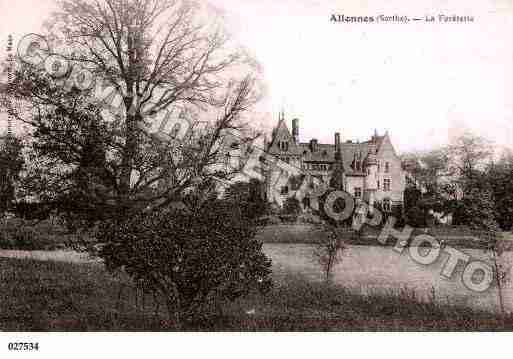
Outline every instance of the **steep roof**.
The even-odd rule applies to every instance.
[[[351,165],[355,158],[359,158],[363,162],[367,156],[370,150],[370,141],[360,143],[341,143],[341,154],[345,172],[350,173],[360,173],[352,169]],[[335,162],[335,144],[317,144],[317,150],[314,152],[311,151],[310,143],[300,143],[299,146],[303,161],[308,162],[324,162],[331,163]]]
[[[322,162],[331,163],[335,162],[335,144],[329,144],[317,143],[317,148],[315,152],[312,152],[312,148],[310,142],[295,143],[291,134],[285,122],[284,118],[280,118],[279,122],[274,130],[270,144],[266,150],[271,153],[277,153],[287,155],[301,155],[304,162]],[[355,171],[350,167],[354,159],[359,157],[362,162],[366,159],[370,151],[371,144],[374,144],[376,151],[379,151],[384,140],[387,135],[381,136],[373,135],[370,141],[360,142],[341,142],[341,152],[344,170],[347,173],[352,173],[356,175],[364,173]],[[284,152],[279,149],[277,143],[280,141],[289,141],[289,147],[288,151]]]
[[[290,144],[287,153],[289,154],[298,155],[301,153],[299,149],[297,144],[293,140],[293,138],[286,124],[284,119],[280,119],[277,126],[273,131],[273,136],[271,141],[267,150],[270,152],[276,152],[281,150],[278,147],[278,141],[286,141]]]

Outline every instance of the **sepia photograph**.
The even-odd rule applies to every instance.
[[[225,0],[0,0],[0,327],[3,353],[41,352],[45,341],[29,335],[52,333],[103,333],[171,334],[212,333],[308,333],[303,340],[328,332],[359,333],[364,341],[371,333],[513,332],[513,96],[513,49],[509,35],[513,32],[513,2],[509,0],[453,1]]]

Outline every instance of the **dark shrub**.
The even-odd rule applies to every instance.
[[[421,228],[426,226],[426,215],[425,211],[417,206],[413,206],[415,207],[412,207],[407,211],[405,215],[406,219],[406,223],[412,227]]]
[[[200,314],[209,298],[213,296],[233,300],[248,293],[253,289],[264,291],[270,288],[271,261],[261,252],[262,244],[254,239],[255,228],[227,202],[218,200],[211,200],[190,211],[167,209],[130,218],[125,221],[104,226],[100,233],[100,237],[105,243],[100,253],[108,268],[113,269],[123,267],[136,282],[144,283],[147,288],[163,297],[171,317],[178,326]]]
[[[298,199],[294,197],[288,197],[284,203],[283,208],[283,214],[290,215],[296,215],[296,216],[302,211],[300,203]]]
[[[51,250],[63,247],[69,245],[69,236],[65,235],[63,228],[48,221],[38,222],[34,222],[17,218],[4,219],[0,225],[0,249],[35,250]]]

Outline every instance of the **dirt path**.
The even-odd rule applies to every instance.
[[[73,251],[60,250],[54,251],[35,251],[13,250],[0,250],[0,258],[5,258],[28,259],[47,261],[53,261],[73,263],[100,263],[100,259],[92,258],[86,253],[82,253]]]

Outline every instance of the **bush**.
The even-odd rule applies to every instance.
[[[317,216],[313,214],[309,213],[304,213],[298,216],[298,221],[302,223],[309,224],[318,225],[323,223],[323,221]]]
[[[0,249],[33,250],[53,250],[65,246],[69,242],[61,227],[53,225],[48,221],[36,223],[18,218],[4,219],[0,225]]]
[[[426,214],[424,210],[417,206],[414,206],[407,210],[407,211],[405,215],[407,224],[413,227],[419,228],[427,226],[426,225]]]
[[[248,182],[236,182],[225,190],[225,200],[229,202],[234,207],[238,207],[242,215],[251,220],[255,220],[269,212],[269,207],[264,195],[265,191],[265,185],[261,182],[255,179],[253,179]]]
[[[288,197],[285,202],[283,206],[283,214],[290,215],[297,215],[302,211],[300,203],[298,199],[294,197]]]
[[[281,219],[277,216],[273,215],[267,215],[269,216],[264,216],[258,219],[256,223],[261,226],[274,225],[280,224],[282,223]]]
[[[145,287],[163,298],[166,304],[170,318],[180,327],[201,314],[205,303],[212,297],[234,300],[249,293],[253,289],[266,292],[271,286],[271,261],[261,252],[262,244],[254,239],[256,229],[227,202],[212,199],[189,212],[166,209],[147,214],[142,214],[119,223],[106,224],[100,231],[99,236],[105,243],[100,253],[108,268],[112,270],[123,267],[136,283],[143,283]]]

